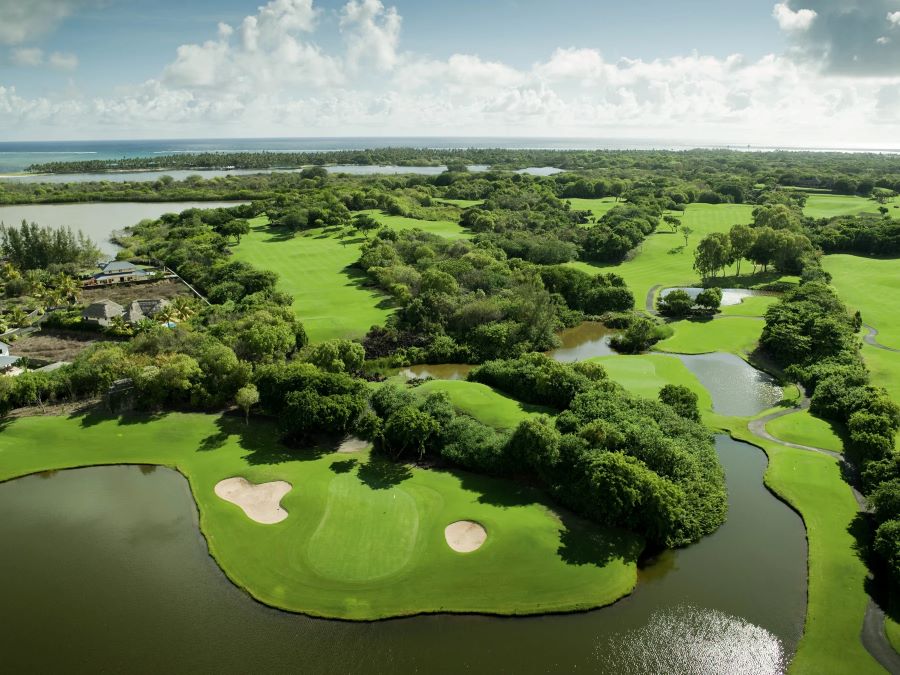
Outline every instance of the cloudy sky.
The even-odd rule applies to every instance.
[[[804,145],[832,147],[900,147],[900,0],[678,0],[552,0],[273,0],[260,6],[260,0],[0,0],[0,140],[297,136],[533,136],[652,139],[713,143]]]

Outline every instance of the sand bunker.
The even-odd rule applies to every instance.
[[[280,506],[280,499],[292,489],[291,483],[283,481],[276,481],[259,484],[254,484],[241,477],[233,477],[220,481],[214,488],[215,494],[224,500],[235,504],[241,508],[250,519],[262,524],[272,524],[280,522],[288,517],[288,512]]]
[[[466,553],[475,551],[482,546],[486,539],[487,535],[486,530],[479,524],[475,522],[463,520],[452,523],[446,527],[444,532],[447,543],[454,551]]]
[[[369,447],[370,443],[354,436],[349,436],[343,440],[343,441],[339,446],[337,451],[340,453],[354,453],[363,451]]]

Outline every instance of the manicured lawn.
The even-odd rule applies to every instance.
[[[835,672],[835,665],[840,663],[840,672],[857,673],[879,673],[884,672],[863,647],[859,637],[868,600],[864,586],[868,571],[855,552],[855,540],[849,530],[859,511],[849,487],[843,480],[836,460],[822,454],[786,448],[756,438],[745,428],[736,428],[731,431],[734,437],[763,448],[769,457],[769,465],[765,479],[766,485],[798,511],[804,520],[809,545],[808,562],[809,571],[807,616],[804,633],[790,667],[790,673],[816,674]]]
[[[807,411],[803,411],[772,420],[766,426],[767,431],[778,439],[789,442],[821,448],[837,452],[843,452],[843,442],[839,434],[831,423],[813,416]]]
[[[885,623],[885,628],[888,639],[895,650],[900,654],[900,624],[887,616]]]
[[[708,353],[718,351],[730,352],[746,356],[756,348],[764,325],[764,319],[736,318],[719,318],[707,321],[678,321],[669,325],[675,330],[672,336],[656,344],[655,349],[666,352],[692,354]]]
[[[611,379],[621,384],[632,393],[649,398],[656,399],[661,388],[667,384],[678,384],[686,386],[698,394],[698,401],[701,412],[711,412],[712,401],[709,393],[699,382],[694,374],[677,357],[661,354],[645,354],[641,355],[617,355],[596,357],[588,360],[602,364]]]
[[[457,222],[447,221],[427,221],[399,216],[394,216],[375,210],[360,212],[370,215],[384,225],[396,230],[421,229],[436,235],[450,239],[468,238],[472,235],[462,228]]]
[[[744,298],[739,304],[726,306],[721,308],[720,313],[726,316],[764,316],[768,307],[778,301],[778,296],[767,295],[765,296],[752,296]]]
[[[697,273],[693,270],[694,252],[698,243],[707,233],[728,231],[734,224],[752,222],[752,205],[724,205],[690,204],[682,217],[682,224],[694,229],[685,248],[681,232],[673,233],[665,223],[660,224],[656,232],[647,238],[633,259],[616,265],[596,265],[584,262],[576,262],[571,265],[591,273],[604,272],[613,272],[622,276],[634,294],[637,307],[643,309],[647,292],[656,284],[665,287],[698,285],[699,279]],[[742,273],[747,273],[752,269],[745,263],[742,268]]]
[[[514,428],[525,418],[538,414],[548,414],[553,412],[548,408],[523,403],[485,385],[480,383],[457,380],[431,380],[413,389],[419,395],[425,397],[429,392],[444,391],[449,395],[454,407],[487,425],[499,428]]]
[[[900,353],[891,352],[873,347],[867,344],[863,344],[862,355],[870,374],[870,379],[873,385],[885,388],[894,402],[900,403]],[[900,450],[900,436],[898,434],[895,445],[896,450]]]
[[[237,418],[173,413],[156,418],[34,417],[7,422],[0,437],[0,481],[44,470],[116,463],[159,464],[176,468],[188,477],[211,553],[231,580],[262,602],[288,610],[344,619],[367,619],[435,611],[511,614],[584,609],[607,604],[630,592],[636,583],[636,556],[642,545],[633,535],[597,527],[570,515],[554,512],[541,493],[521,484],[457,472],[410,469],[370,461],[367,453],[339,454],[328,448],[289,452],[275,442],[272,428],[258,421],[246,426]],[[260,525],[246,517],[240,508],[217,497],[212,489],[219,480],[240,475],[255,483],[284,479],[294,487],[281,501],[289,517],[276,525]],[[448,548],[442,532],[447,524],[464,518],[480,522],[488,532],[487,542],[474,553],[459,554]]]
[[[279,288],[293,296],[295,312],[304,325],[311,341],[316,342],[334,338],[360,338],[374,325],[382,325],[393,310],[389,298],[377,290],[364,285],[366,278],[363,272],[350,267],[358,260],[363,238],[356,236],[341,240],[335,234],[316,229],[293,236],[268,228],[265,218],[254,220],[251,233],[242,238],[241,244],[233,248],[235,259],[246,261],[260,268],[278,272],[280,279]],[[408,229],[415,227],[449,238],[469,236],[456,224],[446,221],[423,221],[371,212],[378,219],[394,229]]]
[[[582,210],[591,211],[595,218],[599,218],[611,209],[619,204],[624,204],[624,202],[617,202],[615,198],[611,197],[597,199],[573,198],[566,198],[562,201],[569,201],[573,210]]]
[[[897,310],[900,305],[900,259],[876,259],[850,255],[830,255],[823,257],[823,266],[832,276],[832,283],[840,296],[851,309],[860,311],[864,322],[879,330],[877,340],[888,347],[900,348],[900,314]]]
[[[809,194],[804,209],[804,215],[814,218],[829,218],[841,215],[856,215],[862,213],[878,213],[878,207],[883,206],[873,199],[863,197],[828,194]],[[900,209],[894,212],[894,207],[897,203],[896,199],[884,204],[895,218]]]

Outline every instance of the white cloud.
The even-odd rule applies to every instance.
[[[889,37],[885,36],[881,36],[876,39],[876,43],[880,45],[885,45],[889,43],[891,41]]]
[[[385,8],[381,0],[349,0],[341,12],[340,25],[348,46],[347,61],[353,69],[360,65],[373,65],[377,70],[387,71],[395,66],[398,59],[397,50],[402,20],[395,7]]]
[[[36,67],[42,65],[44,58],[43,50],[38,48],[16,48],[11,51],[11,59],[13,63],[19,66]]]
[[[900,25],[900,11],[895,11],[887,13],[887,18],[888,22],[894,26]]]
[[[61,70],[70,71],[75,70],[78,66],[79,61],[76,55],[68,53],[53,52],[48,59],[48,64],[52,67]]]
[[[81,8],[95,4],[97,0],[0,0],[0,43],[16,45],[31,41],[51,31],[63,20]]]
[[[803,31],[808,29],[817,16],[817,12],[813,10],[804,8],[795,11],[790,8],[786,2],[775,4],[772,14],[777,21],[781,29],[785,31]]]

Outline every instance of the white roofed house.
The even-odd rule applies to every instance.
[[[0,341],[0,374],[11,369],[20,361],[21,357],[15,356],[11,354],[11,347],[7,343]],[[15,370],[12,371],[15,375]]]
[[[115,284],[128,282],[149,280],[153,275],[153,271],[140,267],[129,261],[124,261],[114,260],[100,265],[100,272],[92,276],[83,283],[87,287],[91,286]]]

